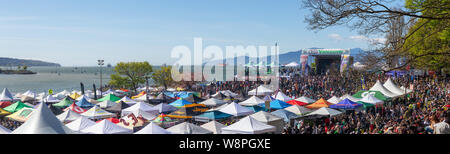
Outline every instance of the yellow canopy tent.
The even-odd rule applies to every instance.
[[[3,116],[11,114],[10,112],[6,111],[1,108],[0,109],[0,117],[4,117]]]
[[[5,117],[11,120],[22,122],[24,122],[31,116],[32,112],[34,112],[35,109],[31,108],[23,108],[18,111],[10,115],[9,115]]]
[[[144,92],[143,90],[142,92],[135,96],[132,96],[131,99],[135,99],[140,97],[146,94],[145,90]]]
[[[80,97],[81,97],[81,95],[77,93],[73,93],[73,94],[69,96],[74,99],[74,100]]]

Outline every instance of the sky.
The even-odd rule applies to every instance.
[[[177,46],[186,46],[193,50],[194,38],[202,38],[204,47],[214,45],[221,47],[242,45],[271,46],[278,42],[281,53],[314,47],[329,48],[360,48],[364,49],[369,48],[368,37],[361,35],[345,26],[337,26],[316,32],[307,29],[307,25],[304,21],[305,16],[310,14],[308,10],[300,9],[300,0],[188,0],[55,0],[0,0],[0,57],[6,57],[41,60],[58,63],[64,66],[97,66],[97,59],[104,59],[106,64],[114,64],[118,62],[139,61],[147,61],[154,65],[170,64],[178,60],[170,57],[172,49]]]

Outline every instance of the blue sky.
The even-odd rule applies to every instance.
[[[170,58],[170,52],[176,45],[185,45],[192,49],[194,37],[202,37],[204,46],[216,45],[224,48],[228,45],[263,45],[268,46],[279,42],[281,52],[295,51],[304,48],[316,47],[331,48],[368,48],[367,38],[344,26],[335,27],[320,31],[316,33],[307,29],[307,25],[304,21],[304,17],[310,13],[306,10],[300,9],[298,0],[188,0],[70,0],[0,0],[0,57],[10,57],[42,60],[59,63],[65,66],[94,66],[98,58],[105,59],[105,63],[114,64],[121,61],[148,61],[153,64],[157,65],[165,63],[170,64],[177,60]]]

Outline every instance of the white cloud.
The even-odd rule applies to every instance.
[[[350,36],[349,39],[356,41],[369,42],[367,43],[376,44],[381,44],[379,43],[383,44],[387,41],[386,40],[385,38],[369,38],[365,36],[361,35],[356,35],[358,36]]]
[[[333,33],[334,34],[329,34],[328,37],[335,40],[342,40],[343,39],[339,34]]]

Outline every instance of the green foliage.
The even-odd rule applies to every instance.
[[[420,28],[405,41],[404,47],[410,56],[417,57],[413,62],[413,66],[420,68],[426,69],[437,70],[450,67],[450,60],[449,56],[450,48],[450,34],[448,26],[450,25],[448,22],[444,21],[434,20],[424,24],[428,20],[424,19],[419,19],[417,23],[409,30],[412,31],[418,28],[422,25],[424,25]],[[446,28],[442,26],[447,26]]]
[[[161,86],[164,86],[167,90],[167,86],[169,86],[173,81],[172,75],[171,73],[172,67],[170,66],[162,66],[160,70],[156,70],[152,76],[152,78],[155,82],[157,84]]]
[[[111,79],[109,83],[111,85],[118,87],[131,89],[136,91],[137,88],[139,84],[142,84],[146,82],[145,76],[150,74],[153,70],[151,65],[147,62],[120,62],[115,66],[114,71],[116,73],[111,75]]]
[[[405,42],[404,46],[403,46],[407,53],[413,57],[418,57],[412,62],[414,66],[418,68],[436,70],[443,69],[448,69],[450,66],[450,61],[449,57],[450,49],[450,20],[440,20],[418,19],[414,26],[409,29],[409,35],[411,35]],[[450,0],[405,0],[405,7],[411,10],[420,11],[422,14],[432,16],[443,16],[448,15],[450,6]]]

